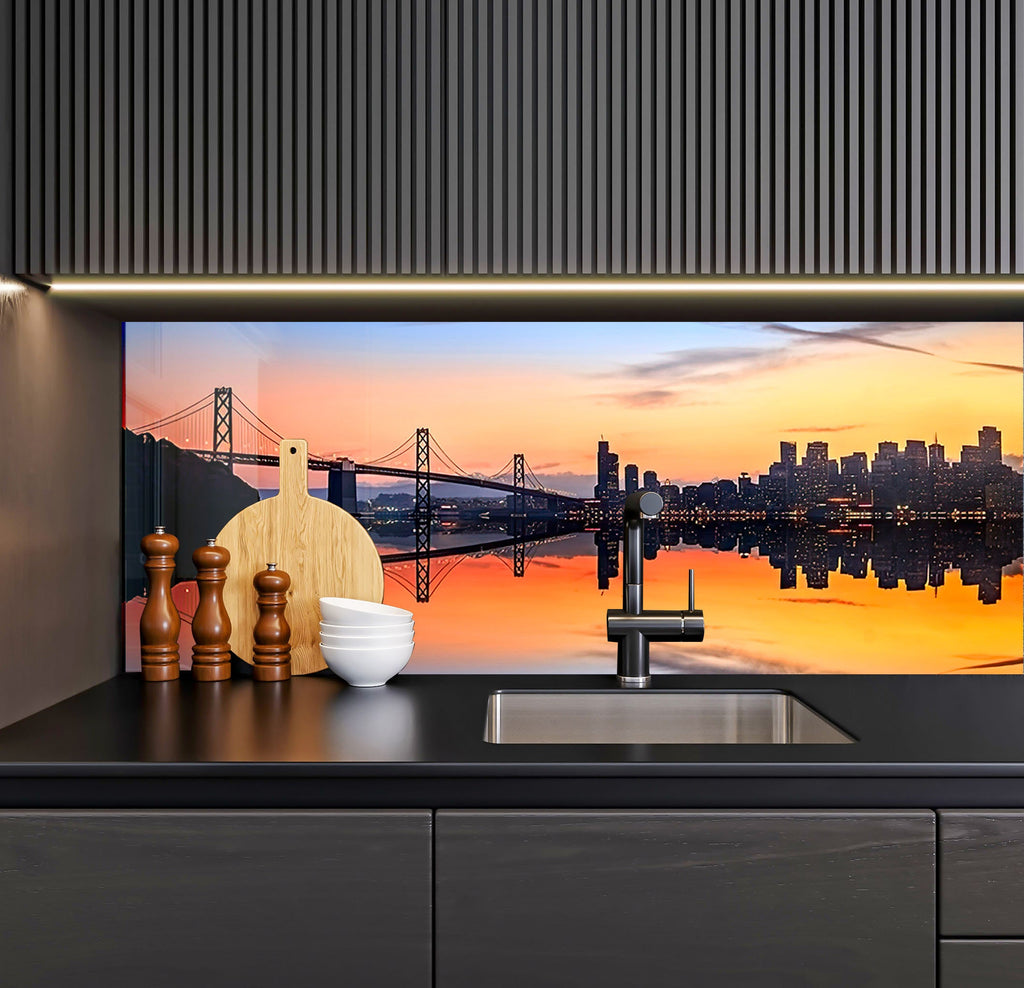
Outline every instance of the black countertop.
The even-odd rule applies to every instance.
[[[658,676],[654,689],[778,689],[791,692],[854,736],[856,743],[824,745],[494,745],[482,740],[487,694],[496,689],[603,689],[615,686],[612,676],[405,676],[378,690],[353,690],[332,677],[310,676],[275,685],[239,678],[220,684],[198,684],[187,678],[172,683],[146,684],[135,674],[111,680],[0,731],[0,807],[190,806],[541,807],[1024,807],[1024,676]]]

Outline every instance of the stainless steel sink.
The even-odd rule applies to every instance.
[[[511,744],[821,744],[852,743],[854,739],[791,694],[769,690],[733,691],[663,690],[618,690],[598,691],[554,691],[510,690],[496,691],[489,696],[484,737],[487,742]]]

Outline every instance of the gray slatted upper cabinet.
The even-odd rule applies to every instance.
[[[12,230],[14,270],[21,273],[136,275],[493,275],[746,275],[1021,274],[1024,270],[1019,66],[1024,56],[1019,3],[940,0],[902,4],[818,0],[800,3],[518,0],[514,3],[354,0],[217,1],[4,0],[0,10],[0,175],[0,241]],[[880,86],[897,65],[905,89],[896,114]],[[956,85],[935,85],[935,66]],[[922,71],[933,73],[924,100]]]
[[[115,988],[178,988],[222,983],[250,988],[336,984],[428,988],[431,983],[431,815],[429,811],[82,811],[0,812],[0,983],[21,988],[78,988],[84,984]]]
[[[686,986],[692,988],[795,986],[930,988],[935,985],[935,822],[931,812],[438,811],[435,823],[436,988],[571,988]]]

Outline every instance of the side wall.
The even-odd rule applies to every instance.
[[[14,177],[13,133],[13,72],[0,69],[0,275],[13,272],[13,199]],[[11,68],[13,51],[13,0],[0,0],[0,67]]]
[[[119,324],[111,318],[55,302],[39,291],[28,289],[12,294],[0,292],[0,574],[0,727],[109,678],[119,671],[121,660],[119,623],[121,443],[121,336]]]

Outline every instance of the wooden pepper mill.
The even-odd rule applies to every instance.
[[[229,679],[231,675],[230,648],[231,623],[222,596],[230,554],[227,549],[216,545],[216,540],[211,539],[195,550],[192,557],[197,573],[199,601],[192,623],[194,641],[192,671],[194,679],[201,681],[217,681]]]
[[[141,548],[146,558],[144,565],[149,581],[148,597],[140,619],[141,666],[144,681],[166,681],[179,679],[179,648],[180,616],[171,596],[171,583],[175,567],[175,555],[180,543],[176,536],[166,533],[164,526],[157,526],[154,532],[142,538]]]
[[[257,574],[252,581],[257,594],[257,604],[259,616],[254,629],[253,666],[254,680],[268,682],[290,679],[291,672],[290,627],[284,615],[291,580],[286,572],[278,570],[275,563],[268,563],[267,569]]]

